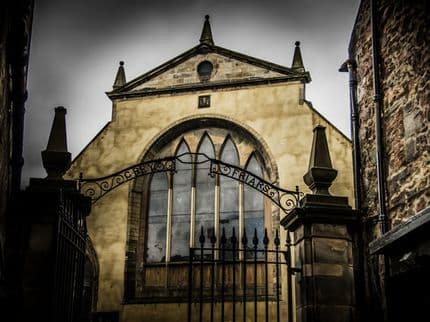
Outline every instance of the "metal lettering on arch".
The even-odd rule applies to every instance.
[[[175,172],[175,157],[170,157],[168,158],[147,161],[134,165],[110,175],[104,177],[98,178],[86,179],[82,178],[82,174],[78,181],[80,192],[86,196],[90,197],[94,203],[110,191],[127,182],[141,176],[153,174],[159,172]]]
[[[290,211],[298,205],[299,198],[303,195],[298,191],[297,187],[295,191],[281,188],[246,170],[237,166],[213,159],[202,153],[185,153],[177,156],[147,161],[134,165],[110,175],[100,178],[84,179],[81,174],[79,181],[78,180],[81,193],[91,198],[94,203],[110,191],[127,182],[141,176],[153,174],[159,172],[170,172],[174,173],[176,170],[176,162],[188,164],[200,164],[210,162],[209,172],[208,175],[213,176],[220,175],[228,177],[243,183],[255,189],[270,199],[286,213]],[[191,155],[191,161],[185,161],[183,157]]]
[[[269,198],[285,212],[289,212],[298,205],[298,202],[301,195],[297,187],[296,191],[287,190],[274,185],[266,181],[262,178],[242,168],[217,160],[211,159],[210,173],[211,177],[217,174],[232,178],[245,184],[255,189]]]

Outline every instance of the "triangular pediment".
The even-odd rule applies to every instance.
[[[222,84],[235,84],[247,82],[270,80],[299,80],[309,81],[310,77],[308,72],[299,72],[295,70],[242,54],[216,46],[199,45],[145,74],[108,93],[109,96],[115,96],[119,94],[159,91],[168,89],[173,90],[200,87],[207,87],[216,86]],[[207,61],[211,63],[213,67],[212,71],[208,79],[202,77],[198,72],[198,66],[202,61]]]

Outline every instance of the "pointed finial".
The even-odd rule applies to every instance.
[[[308,171],[303,178],[305,183],[307,184],[314,194],[330,195],[328,190],[337,175],[337,171],[332,166],[327,140],[325,132],[325,127],[319,125],[314,128],[314,133],[309,164]]]
[[[124,62],[120,60],[119,65],[120,65],[117,72],[115,80],[113,85],[113,89],[119,88],[119,87],[123,86],[126,82],[125,72],[124,67]]]
[[[295,47],[293,59],[292,66],[291,68],[299,72],[305,72],[305,69],[303,63],[300,47],[300,42],[296,40],[295,45],[297,47]]]
[[[216,238],[214,229],[211,229],[210,241],[212,245],[213,249],[214,248],[217,240]]]
[[[43,165],[48,175],[47,179],[61,179],[64,174],[70,166],[71,160],[71,154],[67,150],[67,146],[66,125],[65,121],[66,109],[61,106],[55,108],[55,114],[46,150],[42,151],[42,157]]]
[[[263,243],[265,248],[267,248],[269,243],[268,232],[267,234],[267,229],[266,227],[264,234]]]
[[[202,225],[201,227],[201,233],[200,231],[199,241],[202,246],[202,248],[205,242],[204,229]]]
[[[279,229],[276,229],[275,234],[274,243],[276,247],[279,247],[280,243],[279,235],[278,230]]]
[[[259,242],[259,240],[257,234],[257,230],[258,229],[254,228],[254,235],[252,241],[254,245],[254,246],[256,249]]]
[[[248,243],[248,241],[246,233],[246,229],[244,228],[242,239],[242,243],[244,247],[245,250]]]
[[[231,239],[230,239],[232,244],[235,245],[237,241],[236,233],[235,232],[235,228],[233,227]]]
[[[212,46],[214,45],[214,43],[212,35],[211,28],[209,20],[209,15],[206,15],[200,39],[200,43]]]

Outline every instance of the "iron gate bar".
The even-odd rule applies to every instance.
[[[209,173],[213,178],[216,174],[232,178],[249,186],[263,194],[271,200],[286,213],[297,207],[299,199],[304,195],[299,191],[297,185],[295,191],[281,188],[250,172],[242,168],[216,159],[210,158],[205,154],[201,153],[191,153],[187,152],[176,156],[146,161],[131,166],[109,175],[98,178],[84,178],[81,172],[78,182],[79,189],[82,194],[91,198],[93,203],[97,201],[107,193],[121,185],[140,176],[149,175],[160,172],[176,172],[176,162],[187,164],[197,164],[210,163]],[[191,156],[191,161],[187,161],[185,156]]]
[[[221,298],[222,305],[221,314],[222,322],[224,322],[224,302],[225,282],[225,262],[226,261],[222,260],[221,264],[222,266],[222,279]],[[225,247],[226,241],[225,230],[223,226],[223,230],[221,239],[222,257],[220,258],[225,259]]]
[[[211,269],[212,273],[211,278],[211,304],[210,321],[213,322],[214,318],[214,303],[215,277],[216,279],[215,270],[215,261],[213,260],[212,262]],[[215,250],[216,238],[215,234],[212,234],[211,239],[210,238],[212,248],[211,251],[212,259],[214,259],[215,259]]]
[[[201,259],[200,264],[200,311],[199,309],[200,317],[200,321],[202,321],[203,311],[203,259],[202,261],[204,254],[203,246],[204,248],[205,239],[203,229],[203,227],[201,227],[201,233],[199,239],[201,247],[200,256]]]
[[[246,267],[247,267],[246,263],[243,263],[243,283],[244,287],[243,298],[243,322],[246,322],[246,285],[247,275],[247,271]],[[246,254],[247,248],[247,244],[248,242],[246,234],[246,230],[245,229],[242,238],[242,246],[244,250],[243,257],[245,261],[247,257],[247,252]]]
[[[287,276],[287,286],[289,294],[287,300],[288,298],[288,321],[291,322],[293,321],[293,313],[291,307],[292,309],[292,298],[291,294],[292,286],[292,275],[290,270],[292,261],[291,250],[291,244],[290,233],[287,229],[286,235],[287,234],[286,242],[287,252],[286,258],[287,264],[288,273]]]
[[[280,305],[279,300],[280,302],[279,293],[279,249],[280,241],[279,237],[278,230],[276,230],[274,242],[275,246],[276,266],[275,264],[276,270],[276,304],[277,318],[277,322],[280,322]]]
[[[236,297],[236,287],[235,282],[236,274],[236,267],[235,263],[236,257],[236,253],[235,248],[236,250],[236,244],[237,240],[235,234],[235,228],[233,227],[231,240],[232,248],[232,256],[233,264],[232,262],[233,268],[233,305],[232,314],[233,322],[237,321],[236,320],[236,313],[235,315],[236,309],[235,305]]]
[[[253,242],[254,246],[254,322],[258,321],[257,320],[257,315],[258,311],[257,304],[257,296],[256,298],[257,290],[257,253],[258,241],[257,230],[255,227],[254,232]]]
[[[237,321],[237,304],[242,299],[243,311],[243,321],[247,320],[246,304],[250,299],[254,304],[254,322],[258,322],[258,308],[259,302],[264,301],[264,321],[271,321],[271,314],[269,310],[269,301],[276,302],[276,309],[273,313],[272,321],[280,321],[280,265],[288,264],[287,251],[280,251],[279,231],[275,231],[273,243],[275,249],[269,249],[269,238],[266,228],[262,242],[262,248],[258,248],[259,239],[255,228],[252,243],[252,248],[249,248],[245,229],[242,238],[242,247],[238,247],[236,233],[233,228],[231,237],[227,239],[224,229],[217,249],[216,240],[213,234],[208,239],[204,235],[204,231],[202,227],[199,238],[200,247],[190,248],[188,287],[188,321],[192,322],[192,303],[196,303],[199,311],[198,317],[200,322],[204,320],[205,303],[210,302],[210,321],[213,322],[215,317],[214,308],[217,302],[215,295],[215,288],[216,268],[219,264],[221,271],[220,288],[217,293],[220,297],[220,310],[219,321],[225,322],[227,313],[232,315],[231,321]],[[254,269],[253,280],[253,299],[247,297],[248,290],[246,270],[248,265],[252,265]],[[276,266],[270,272],[275,272],[274,287],[269,295],[269,264]],[[237,291],[241,286],[237,284],[236,273],[237,268],[242,268],[242,297],[238,295]],[[193,271],[194,262],[198,265],[199,279],[193,279]],[[264,275],[263,283],[259,283],[257,271]],[[225,302],[231,303],[230,307],[231,311],[227,312]],[[282,253],[285,262],[281,262],[279,257]],[[194,281],[200,281],[198,287],[193,285]],[[210,284],[203,276],[211,277]],[[249,259],[248,253],[253,252],[253,257]],[[290,291],[289,291],[287,304],[290,303]],[[205,241],[209,241],[209,245],[205,247]],[[228,289],[226,284],[227,278],[229,280]],[[226,272],[228,266],[229,272],[228,278]],[[226,243],[231,240],[231,246]],[[215,255],[220,251],[220,256]],[[263,257],[257,255],[263,253]]]
[[[264,259],[265,275],[265,318],[266,322],[269,322],[269,317],[268,298],[268,250],[268,246],[269,240],[267,234],[267,229],[265,229],[265,232],[263,240],[264,248],[265,250],[264,255],[265,261]]]
[[[78,207],[77,200],[73,194],[66,194],[61,191],[59,195],[59,201],[58,216],[56,236],[56,245],[53,292],[53,320],[58,321],[72,322],[78,319],[80,315],[80,309],[84,271],[84,265],[86,241],[86,235],[85,216]]]

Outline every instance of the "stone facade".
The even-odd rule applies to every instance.
[[[10,247],[15,247],[13,241],[6,241],[6,231],[10,216],[12,193],[20,190],[21,171],[23,163],[22,159],[24,103],[27,97],[27,76],[31,30],[32,24],[33,0],[20,0],[18,1],[6,1],[0,5],[0,183],[0,292],[3,293],[4,272],[6,264],[6,253],[11,251]]]
[[[365,225],[363,229],[363,267],[365,282],[363,302],[364,320],[379,320],[390,315],[392,320],[407,318],[413,320],[411,313],[417,315],[425,304],[425,293],[420,286],[425,280],[425,262],[415,262],[407,269],[403,266],[405,261],[404,256],[408,255],[428,252],[430,247],[414,245],[411,240],[422,241],[418,231],[425,231],[428,210],[430,206],[430,77],[430,22],[428,14],[428,3],[422,0],[406,1],[380,1],[362,0],[352,34],[350,45],[350,57],[357,63],[357,92],[361,165],[359,171],[362,182],[362,197],[363,203],[361,211]],[[383,230],[378,221],[378,190],[376,160],[375,125],[376,120],[374,99],[371,7],[373,2],[375,6],[376,30],[380,64],[379,69],[381,94],[382,154],[384,173],[387,225],[387,231]],[[409,314],[402,313],[398,305],[402,293],[413,292],[414,296],[408,296]],[[428,237],[423,237],[424,244],[428,242]],[[406,272],[411,275],[401,275]],[[397,279],[397,275],[403,276]]]
[[[9,111],[11,106],[10,93],[10,84],[11,78],[9,66],[7,59],[7,41],[8,29],[5,25],[7,22],[6,12],[2,11],[1,15],[0,44],[0,182],[2,183],[0,186],[0,252],[1,263],[4,261],[3,250],[5,239],[5,233],[6,211],[10,194],[10,166],[9,162],[10,158],[10,127],[10,115]],[[0,266],[0,278],[2,278],[4,268]]]
[[[234,139],[236,131],[249,141],[256,142],[261,154],[267,156],[264,166],[271,169],[270,181],[281,187],[292,189],[298,184],[300,191],[309,191],[303,182],[303,176],[307,169],[314,126],[319,125],[325,126],[330,150],[335,157],[332,164],[339,172],[338,178],[330,190],[335,194],[348,197],[351,201],[353,194],[351,160],[351,142],[312,107],[303,97],[305,83],[310,79],[308,73],[298,73],[288,68],[265,62],[217,47],[202,44],[185,54],[187,58],[180,56],[148,73],[117,88],[108,94],[112,101],[113,118],[73,161],[66,177],[77,179],[82,171],[85,178],[95,178],[105,176],[147,159],[156,158],[164,155],[153,154],[154,148],[167,146],[166,142],[176,142],[185,136],[192,152],[196,152],[198,134],[204,130],[204,124],[208,124],[215,133],[221,128],[225,131],[231,131]],[[139,185],[131,181],[111,191],[95,203],[88,219],[88,229],[99,263],[99,286],[97,312],[119,312],[121,321],[135,321],[145,316],[155,321],[168,321],[172,319],[171,313],[175,311],[175,319],[185,320],[186,303],[167,304],[142,302],[127,293],[128,286],[125,278],[131,274],[141,274],[142,262],[130,262],[139,250],[139,231],[145,223],[140,209],[142,202],[135,194],[142,194]],[[213,77],[203,83],[197,75],[196,68],[202,60],[210,61],[214,67]],[[269,203],[269,229],[279,228],[279,219],[285,215]],[[210,107],[198,108],[199,96],[210,96]],[[235,139],[240,150],[246,147],[246,140]],[[215,150],[219,151],[222,140],[214,139]],[[139,292],[143,292],[139,283],[132,280]],[[244,167],[246,159],[242,158],[239,166]],[[166,153],[171,155],[174,151],[163,149]],[[285,240],[285,234],[282,230],[281,240]]]
[[[383,137],[386,159],[387,206],[390,225],[392,228],[430,205],[430,152],[429,145],[430,129],[429,125],[430,117],[429,103],[430,91],[430,47],[429,19],[425,9],[425,1],[380,1],[378,12],[380,19],[381,76],[383,97]],[[356,22],[351,45],[353,56],[357,63],[358,90],[357,88],[359,110],[363,188],[363,200],[366,216],[377,215],[377,194],[375,152],[373,85],[372,69],[370,7],[369,1],[363,1]]]

